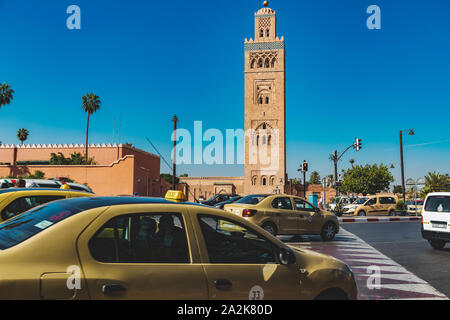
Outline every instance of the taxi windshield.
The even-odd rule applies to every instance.
[[[369,199],[367,198],[360,198],[353,202],[353,204],[363,204]]]
[[[259,203],[263,200],[269,196],[270,195],[249,195],[251,196],[247,196],[236,202],[238,204],[246,204],[255,205]]]
[[[54,201],[53,203],[37,207],[0,224],[0,250],[8,249],[30,238],[57,223],[69,217],[82,211],[78,208],[68,207]]]

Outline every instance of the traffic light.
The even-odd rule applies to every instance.
[[[307,172],[308,170],[308,163],[304,162],[302,166],[302,170],[303,172]]]
[[[357,138],[356,137],[355,146],[356,151],[360,151],[362,148],[362,140]]]

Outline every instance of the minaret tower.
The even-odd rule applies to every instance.
[[[276,20],[276,12],[268,7],[268,1],[264,1],[264,7],[255,12],[255,39],[245,40],[245,127],[246,133],[245,146],[244,193],[248,194],[261,193],[268,194],[285,192],[286,178],[286,141],[285,137],[286,121],[285,112],[286,108],[285,93],[285,47],[284,38],[277,37]]]

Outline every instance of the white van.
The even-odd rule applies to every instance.
[[[435,249],[443,249],[448,241],[450,243],[450,192],[437,192],[435,193],[431,193],[427,195],[423,208],[422,215],[422,236],[429,241],[430,245]]]

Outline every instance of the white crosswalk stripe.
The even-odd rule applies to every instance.
[[[340,232],[336,237],[336,241],[326,243],[310,241],[306,242],[296,242],[288,244],[303,248],[327,253],[332,252],[334,256],[348,264],[354,273],[356,278],[361,299],[371,299],[371,297],[378,299],[396,299],[403,300],[416,299],[420,300],[425,299],[433,300],[448,299],[446,296],[434,288],[425,281],[410,272],[402,266],[373,247],[355,235],[342,228]],[[380,270],[380,282],[376,289],[370,289],[368,285],[370,279],[372,285],[374,274],[374,270]]]

